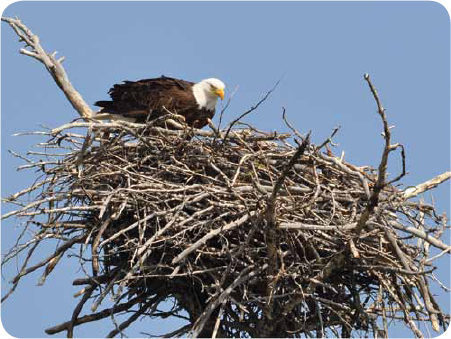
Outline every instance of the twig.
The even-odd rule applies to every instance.
[[[317,152],[318,151],[323,147],[330,143],[332,143],[332,139],[339,130],[341,127],[340,125],[335,128],[334,128],[332,133],[320,146],[316,147]]]
[[[277,195],[288,173],[292,168],[298,159],[302,156],[309,144],[310,140],[310,136],[311,132],[309,132],[303,141],[299,146],[297,150],[285,167],[283,171],[277,180],[271,195],[268,201],[268,205],[271,210],[274,211],[274,207]]]
[[[112,308],[108,308],[96,313],[93,313],[76,319],[75,323],[71,326],[76,326],[80,325],[84,323],[95,321],[108,317],[113,313],[115,314],[121,312],[128,310],[132,306],[145,300],[145,296],[140,296],[130,300],[127,302],[117,305]],[[52,327],[45,330],[46,333],[50,335],[58,333],[67,330],[71,325],[71,321],[68,321]]]
[[[226,104],[221,111],[219,117],[218,129],[222,128],[221,127],[223,115],[225,113],[229,106],[234,96],[238,90],[239,88],[239,86],[236,86],[234,90],[232,91]]]
[[[226,141],[229,134],[234,125],[247,115],[249,114],[255,110],[265,101],[266,101],[270,94],[276,89],[279,84],[281,80],[282,79],[279,79],[271,90],[268,91],[260,101],[242,114],[237,118],[230,123],[228,128],[223,138],[223,143]]]
[[[423,231],[417,229],[413,227],[407,227],[395,221],[388,221],[389,225],[395,228],[414,235],[428,242],[432,245],[444,251],[448,251],[451,247],[445,244],[441,241],[435,238],[430,236]],[[378,225],[377,223],[374,223],[370,221],[369,224]]]
[[[252,266],[248,267],[242,271],[236,279],[216,298],[207,307],[203,313],[198,319],[198,320],[193,326],[191,330],[193,339],[197,337],[202,330],[209,318],[214,309],[226,299],[232,292],[236,287],[250,279],[256,275],[260,271],[264,271],[267,267],[267,263],[261,267],[255,268]]]
[[[255,215],[255,212],[250,212],[239,219],[235,221],[213,230],[197,241],[194,244],[187,248],[174,258],[172,261],[173,264],[177,264],[194,251],[204,244],[210,239],[214,237],[223,232],[226,232],[245,223],[247,220]]]
[[[114,338],[118,333],[126,328],[132,323],[140,317],[144,313],[153,305],[155,301],[152,299],[139,308],[139,310],[135,312],[125,321],[118,326],[120,327],[116,329],[111,331],[106,337],[107,338]]]
[[[71,318],[70,322],[67,327],[67,338],[72,338],[73,336],[73,331],[74,325],[77,321],[79,315],[82,309],[84,304],[88,301],[95,288],[94,286],[89,286],[85,291],[82,298],[75,308]]]

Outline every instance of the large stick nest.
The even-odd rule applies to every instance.
[[[112,123],[73,123],[46,133],[51,138],[40,146],[45,148],[45,160],[29,162],[25,167],[39,170],[43,174],[40,182],[6,199],[17,204],[25,194],[32,194],[33,201],[6,215],[24,218],[28,226],[37,229],[32,241],[15,247],[4,259],[4,263],[27,247],[31,253],[45,239],[59,239],[60,245],[47,259],[33,266],[28,265],[28,256],[20,273],[14,280],[14,289],[22,276],[44,267],[41,285],[66,251],[78,252],[86,277],[74,280],[74,285],[87,285],[79,294],[80,300],[70,320],[47,330],[49,334],[65,331],[72,336],[74,326],[108,317],[112,314],[130,312],[131,316],[107,335],[113,337],[141,316],[187,315],[187,325],[167,335],[219,336],[228,337],[251,336],[269,336],[294,337],[316,335],[352,336],[353,331],[387,337],[389,320],[405,321],[416,336],[422,336],[416,321],[427,321],[437,331],[448,324],[448,316],[441,311],[430,290],[428,281],[434,268],[428,257],[430,245],[445,251],[450,248],[439,240],[446,226],[444,218],[436,215],[433,206],[406,200],[406,194],[393,185],[378,185],[378,172],[369,167],[356,167],[335,156],[324,146],[311,145],[308,137],[296,133],[299,141],[296,147],[287,142],[289,136],[261,132],[253,128],[225,131],[170,130],[149,125],[116,122]],[[111,293],[116,301],[115,306],[97,312],[98,307]],[[175,307],[163,313],[156,307],[165,300],[173,300]],[[82,307],[90,299],[93,313],[80,316]],[[74,133],[74,127],[90,127],[81,134]]]
[[[45,266],[39,284],[43,284],[64,254],[79,253],[79,264],[86,277],[75,279],[73,284],[86,286],[75,296],[81,297],[69,321],[48,329],[49,335],[64,331],[72,338],[75,326],[109,317],[113,318],[114,328],[107,336],[115,336],[141,317],[185,317],[187,324],[165,336],[284,337],[364,336],[387,337],[391,323],[403,320],[417,337],[423,336],[418,324],[427,323],[435,331],[446,328],[450,317],[442,312],[429,286],[432,280],[447,290],[434,275],[434,260],[450,252],[450,247],[440,240],[448,226],[445,216],[438,216],[433,206],[408,200],[450,178],[450,171],[404,191],[393,185],[405,175],[405,158],[403,145],[390,143],[390,131],[382,105],[369,77],[365,75],[383,123],[385,144],[377,172],[367,167],[358,168],[325,151],[330,139],[318,146],[309,143],[309,139],[292,129],[299,140],[298,148],[287,144],[288,136],[260,132],[252,128],[239,131],[228,129],[224,131],[193,131],[172,121],[180,130],[176,131],[154,126],[156,122],[145,125],[90,122],[93,112],[71,84],[60,59],[42,49],[38,38],[18,19],[2,17],[2,21],[8,22],[25,45],[21,52],[43,63],[74,108],[87,123],[72,123],[41,134],[50,136],[42,152],[30,152],[38,161],[12,153],[28,162],[23,167],[41,172],[41,180],[4,200],[20,207],[2,218],[15,216],[24,220],[25,227],[16,244],[3,258],[2,265],[25,253],[20,271],[14,279],[12,289],[1,299],[6,301],[23,277]],[[389,181],[386,172],[389,153],[401,148],[403,172]],[[47,258],[35,264],[30,264],[35,250],[49,238],[59,245]],[[96,311],[109,294],[115,298],[114,306]],[[164,301],[173,301],[173,308],[161,312],[158,307]],[[91,313],[80,315],[87,301],[92,302]],[[269,92],[258,104],[240,116],[248,114],[267,98]],[[76,127],[86,128],[81,135],[73,132]],[[120,324],[114,318],[118,313],[123,314]],[[31,239],[22,240],[25,234],[31,234]]]

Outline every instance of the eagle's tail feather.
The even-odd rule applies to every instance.
[[[113,105],[113,101],[98,101],[94,103],[94,105],[100,107],[104,108],[111,107]]]
[[[99,113],[106,113],[115,114],[119,114],[119,113],[115,104],[113,101],[98,101],[93,104],[96,106],[101,107],[101,111],[100,109]]]

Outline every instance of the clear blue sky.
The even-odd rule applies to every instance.
[[[445,8],[434,2],[271,2],[167,3],[145,2],[18,2],[9,6],[2,15],[17,16],[41,38],[41,43],[47,51],[56,50],[67,58],[64,64],[72,83],[89,104],[108,98],[107,91],[111,85],[125,79],[133,80],[164,75],[195,81],[216,76],[227,84],[228,93],[239,86],[225,118],[226,122],[233,120],[261,98],[282,75],[284,79],[269,100],[245,120],[264,130],[287,131],[281,119],[282,106],[286,108],[289,119],[302,133],[312,129],[313,142],[321,143],[338,124],[342,127],[335,139],[338,144],[335,153],[345,150],[345,160],[358,165],[378,165],[383,143],[380,133],[382,128],[375,104],[362,75],[369,72],[386,108],[389,122],[395,125],[393,140],[406,146],[408,175],[402,182],[407,186],[422,182],[450,169],[450,19]],[[13,169],[22,163],[7,153],[8,148],[23,153],[41,139],[33,137],[11,137],[14,132],[38,130],[40,125],[55,127],[78,117],[42,65],[17,52],[22,46],[10,27],[1,23],[1,161],[2,197],[25,187],[35,179],[33,172],[17,172]],[[79,289],[71,286],[71,280],[84,274],[75,270],[75,262],[68,259],[49,276],[43,288],[35,286],[41,272],[25,278],[2,308],[1,319],[6,331],[17,337],[43,337],[45,328],[70,319],[77,300],[71,296]],[[161,334],[175,325],[173,319],[162,322],[139,322],[125,332],[130,336],[140,336],[140,331]],[[2,254],[10,247],[22,228],[12,219],[2,223]],[[110,319],[100,324],[76,327],[75,336],[103,337],[110,331]],[[438,210],[450,214],[449,182],[434,190],[434,200]],[[8,282],[18,269],[14,263],[3,269],[2,296],[10,288]],[[438,276],[449,286],[449,257],[444,257]],[[388,172],[399,173],[399,157],[391,156]],[[440,303],[449,312],[449,296],[441,294]],[[404,336],[409,334],[398,328],[392,335]],[[9,210],[9,206],[2,206],[3,213]]]

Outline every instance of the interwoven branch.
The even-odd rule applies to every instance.
[[[138,314],[154,314],[160,302],[170,299],[177,305],[171,314],[178,317],[183,309],[189,314],[190,334],[196,336],[298,336],[314,331],[325,336],[341,327],[344,332],[361,331],[388,332],[375,321],[380,317],[386,321],[408,317],[413,333],[420,333],[415,321],[430,320],[434,329],[447,327],[448,316],[441,311],[426,282],[433,273],[434,267],[426,247],[435,247],[449,255],[450,247],[440,237],[448,223],[428,205],[407,200],[412,191],[402,191],[386,183],[381,187],[376,210],[370,212],[364,229],[356,239],[355,231],[368,208],[367,187],[377,185],[378,171],[367,166],[364,171],[309,144],[309,135],[298,148],[286,143],[288,136],[247,130],[231,130],[226,143],[217,143],[218,134],[214,131],[192,130],[190,139],[184,131],[168,130],[154,126],[117,121],[109,123],[74,122],[39,134],[48,136],[48,142],[39,144],[49,153],[43,161],[41,152],[38,161],[22,156],[28,169],[36,169],[44,174],[44,180],[5,199],[21,206],[3,217],[26,218],[28,227],[37,228],[36,239],[16,246],[4,258],[5,263],[19,253],[28,250],[30,258],[39,239],[65,239],[56,252],[40,263],[27,267],[28,258],[18,276],[14,278],[12,292],[22,277],[45,266],[42,284],[68,248],[80,247],[80,265],[87,276],[73,281],[87,286],[76,295],[81,298],[69,322],[48,329],[48,334],[66,331],[70,338],[78,325],[124,311],[133,313],[106,336],[117,334],[138,319]],[[97,310],[109,294],[119,302],[127,295],[137,302],[122,302],[112,309]],[[447,178],[446,173],[438,178],[419,186],[415,192],[430,189]],[[406,234],[423,240],[416,245],[401,239]],[[86,136],[70,132],[76,127],[87,128]],[[30,203],[20,201],[26,193],[36,197]],[[90,302],[92,313],[83,315],[83,306]],[[104,140],[96,130],[108,131],[109,138]],[[377,300],[382,293],[384,306]]]

